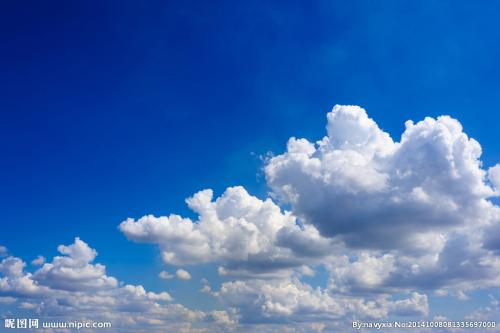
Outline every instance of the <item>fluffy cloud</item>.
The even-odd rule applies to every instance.
[[[47,262],[38,258],[33,263],[42,266],[32,272],[25,272],[26,265],[20,258],[8,257],[0,262],[0,303],[50,314],[96,316],[120,323],[120,332],[127,327],[147,326],[149,331],[201,331],[323,332],[346,331],[351,320],[382,320],[394,317],[426,318],[429,313],[428,293],[467,301],[468,294],[477,288],[500,288],[500,209],[491,198],[500,195],[500,165],[483,170],[480,144],[465,134],[460,123],[450,117],[428,118],[416,123],[408,121],[399,142],[382,130],[361,108],[354,106],[336,106],[327,116],[327,135],[319,141],[291,138],[285,152],[268,159],[265,166],[266,179],[270,189],[270,197],[262,200],[251,195],[241,186],[230,187],[217,198],[210,189],[200,191],[185,201],[197,217],[193,219],[174,215],[156,217],[151,215],[123,221],[118,228],[129,240],[156,244],[166,265],[187,267],[206,263],[215,265],[222,280],[219,287],[213,287],[203,278],[201,292],[212,295],[225,310],[207,312],[192,310],[174,302],[169,294],[146,291],[142,286],[126,285],[107,275],[105,266],[94,261],[98,253],[78,238],[70,246],[59,246],[60,255]],[[498,302],[471,314],[469,318],[493,318],[498,312]],[[192,279],[188,271],[178,267],[174,274],[163,270],[158,276],[163,279]],[[304,281],[316,275],[319,266],[327,274],[325,286],[314,287]]]
[[[176,272],[176,276],[178,279],[185,280],[190,280],[191,278],[191,274],[187,271],[183,269],[178,269]]]
[[[164,217],[145,216],[136,221],[129,219],[121,223],[119,227],[126,237],[134,241],[155,243],[159,245],[164,262],[168,264],[181,265],[213,262],[222,264],[220,271],[222,275],[247,276],[259,275],[263,276],[290,275],[291,269],[303,266],[305,262],[313,262],[329,253],[332,248],[332,243],[320,235],[314,226],[300,227],[296,222],[296,218],[288,212],[283,212],[270,198],[263,201],[251,195],[242,187],[233,187],[228,189],[214,201],[212,190],[200,191],[186,201],[189,207],[199,215],[199,219],[195,221],[175,215]]]
[[[335,106],[327,116],[327,135],[316,142],[294,138],[289,139],[286,151],[266,160],[265,172],[271,198],[261,200],[248,194],[243,187],[230,187],[215,201],[211,190],[200,191],[185,201],[199,217],[193,220],[174,215],[166,217],[145,216],[137,220],[129,219],[120,224],[120,229],[130,240],[158,244],[164,262],[171,265],[219,264],[219,276],[233,279],[223,283],[218,291],[214,291],[206,280],[201,290],[214,296],[228,308],[236,310],[242,325],[275,322],[296,324],[306,322],[322,330],[332,327],[322,321],[333,322],[339,318],[385,318],[389,316],[426,316],[429,312],[427,296],[422,290],[451,295],[463,300],[470,289],[500,287],[500,208],[490,200],[498,194],[500,169],[498,165],[486,170],[482,168],[480,144],[465,134],[460,123],[451,117],[426,118],[418,123],[408,121],[399,142],[382,130],[361,108],[354,106]],[[314,276],[317,265],[324,265],[328,274],[328,283],[325,289],[313,288],[300,280],[303,276]],[[408,295],[403,299],[391,299],[391,294]],[[283,211],[278,204],[289,207],[292,211]]]
[[[207,312],[191,310],[179,304],[172,303],[172,297],[166,292],[157,293],[145,290],[143,286],[118,283],[116,279],[106,275],[105,266],[92,263],[98,253],[77,237],[72,245],[66,246],[62,245],[57,248],[63,256],[57,256],[32,273],[25,271],[26,264],[20,259],[10,256],[0,261],[0,298],[3,303],[26,310],[35,311],[38,316],[49,316],[65,320],[94,320],[109,321],[113,324],[113,331],[120,332],[136,331],[140,327],[152,332],[161,331],[197,332],[207,325],[218,331],[235,324],[225,311]]]
[[[489,217],[483,213],[492,209],[492,204],[486,199],[495,193],[485,182],[486,173],[481,167],[481,146],[464,133],[459,122],[447,116],[436,119],[428,118],[415,124],[409,120],[400,142],[394,142],[361,108],[354,106],[337,106],[328,115],[327,136],[315,143],[302,139],[291,138],[288,143],[287,152],[270,159],[265,168],[268,183],[275,195],[284,203],[291,204],[295,213],[307,222],[317,227],[323,235],[340,238],[351,247],[383,249],[387,250],[405,248],[409,251],[419,251],[419,246],[413,238],[420,234],[473,224],[486,224]]]
[[[212,293],[227,307],[233,307],[238,309],[242,323],[261,322],[276,322],[320,320],[330,320],[337,319],[343,315],[344,311],[341,307],[325,290],[315,289],[295,279],[281,279],[269,281],[258,280],[238,281],[227,282],[222,285],[219,291]],[[307,319],[306,316],[315,318]]]
[[[468,137],[458,121],[447,116],[425,119],[419,123],[408,122],[399,142],[395,142],[358,106],[335,106],[328,115],[327,136],[315,143],[302,139],[290,138],[286,153],[269,158],[265,167],[266,178],[274,196],[282,203],[291,205],[293,213],[305,223],[316,227],[323,235],[342,242],[346,246],[344,256],[336,256],[331,267],[331,285],[339,290],[388,290],[399,287],[410,288],[434,288],[442,286],[466,288],[493,286],[499,285],[500,268],[498,259],[490,250],[499,248],[500,209],[488,199],[495,196],[499,170],[497,165],[487,172],[481,168],[481,148],[478,142]]]
[[[90,248],[86,243],[77,238],[74,243],[69,246],[59,246],[58,251],[66,256],[56,256],[51,263],[46,263],[34,273],[33,278],[40,285],[47,286],[54,289],[79,291],[89,289],[103,289],[116,287],[118,283],[115,278],[106,276],[104,266],[100,264],[91,264],[97,254],[95,250]]]
[[[164,262],[179,265],[213,262],[221,264],[219,275],[239,278],[256,277],[264,278],[289,277],[293,271],[305,272],[306,267],[320,263],[330,266],[331,286],[342,292],[361,291],[384,292],[401,288],[408,291],[414,288],[458,288],[466,290],[481,282],[483,286],[497,286],[500,273],[498,259],[494,253],[499,247],[500,209],[488,199],[495,195],[499,167],[482,170],[480,144],[465,134],[459,122],[447,116],[425,119],[419,123],[408,122],[400,140],[396,142],[357,106],[336,106],[327,116],[327,136],[315,143],[302,139],[290,138],[286,153],[270,158],[265,165],[266,178],[274,196],[282,203],[291,205],[292,212],[282,211],[272,199],[261,200],[250,195],[241,187],[229,188],[214,202],[212,190],[203,190],[187,200],[188,206],[200,216],[194,221],[175,215],[160,217],[146,216],[136,221],[128,218],[119,228],[129,239],[159,244]]]
[[[357,251],[355,256],[341,255],[326,263],[329,274],[329,288],[337,293],[346,294],[396,293],[401,291],[418,290],[435,290],[439,293],[454,295],[458,298],[465,292],[474,289],[496,287],[500,286],[500,259],[488,251],[482,248],[479,237],[467,237],[463,235],[455,235],[447,240],[444,247],[438,252],[416,257],[404,255],[396,251],[385,253],[379,253],[371,251]]]
[[[161,271],[159,274],[159,276],[160,278],[165,280],[169,280],[174,278],[174,275],[166,271]]]
[[[371,320],[385,318],[390,315],[401,316],[424,316],[428,314],[428,305],[427,296],[414,292],[410,294],[408,298],[396,300],[392,300],[389,295],[377,295],[367,299],[359,296],[333,295],[326,290],[319,287],[315,288],[294,278],[269,281],[258,280],[240,281],[235,281],[223,283],[219,291],[212,293],[228,308],[237,308],[239,317],[242,324],[255,323],[280,323],[285,324],[310,322],[319,323],[326,323],[326,327],[332,327],[340,322],[346,324],[348,320],[353,319]]]
[[[46,261],[45,257],[44,257],[40,255],[38,256],[34,259],[31,262],[32,265],[38,266],[43,265]]]
[[[43,295],[43,291],[47,291],[47,288],[41,287],[34,281],[31,273],[24,273],[24,268],[26,265],[21,259],[10,256],[0,261],[0,273],[2,277],[0,279],[0,293],[2,296],[13,297],[35,297]]]

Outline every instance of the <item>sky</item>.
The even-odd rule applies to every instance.
[[[275,1],[271,2],[199,1],[99,1],[5,2],[0,5],[0,215],[0,318],[34,317],[111,321],[117,332],[209,331],[336,332],[352,328],[351,321],[426,320],[483,320],[500,317],[500,212],[498,196],[500,190],[499,97],[500,5],[497,1]]]

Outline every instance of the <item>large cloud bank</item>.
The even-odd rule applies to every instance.
[[[301,218],[304,223],[315,226],[323,236],[342,242],[348,252],[360,252],[355,261],[345,256],[331,261],[331,284],[340,290],[353,289],[373,290],[378,287],[391,288],[413,287],[422,288],[459,288],[468,289],[500,285],[500,261],[493,251],[497,248],[496,233],[489,231],[500,226],[500,209],[489,200],[498,194],[498,165],[485,171],[480,160],[481,150],[479,143],[465,134],[460,123],[447,115],[435,119],[427,118],[417,123],[408,122],[399,142],[394,142],[361,108],[354,106],[335,106],[328,115],[327,136],[313,144],[305,139],[290,138],[286,153],[270,158],[265,168],[268,184],[279,202],[290,204],[295,215]]]
[[[136,220],[130,218],[119,224],[119,230],[131,241],[157,244],[164,264],[182,280],[192,276],[182,268],[204,264],[215,264],[223,282],[216,289],[205,279],[201,291],[213,296],[226,311],[208,313],[190,310],[172,302],[168,294],[147,293],[141,286],[122,286],[112,277],[106,276],[104,266],[91,263],[97,254],[77,239],[72,246],[58,248],[63,255],[45,264],[32,274],[23,272],[23,262],[13,257],[4,258],[1,267],[0,291],[4,297],[46,297],[53,299],[77,292],[89,295],[86,309],[107,304],[96,295],[104,295],[115,305],[104,312],[120,316],[124,308],[138,308],[130,299],[137,299],[151,307],[138,317],[151,321],[167,314],[186,329],[194,329],[278,332],[333,332],[346,330],[352,320],[384,320],[388,318],[427,318],[430,312],[429,297],[450,297],[465,301],[476,289],[496,290],[500,285],[500,208],[491,200],[500,194],[500,165],[483,169],[480,144],[465,134],[460,122],[448,116],[425,119],[416,123],[408,121],[401,138],[395,139],[381,129],[362,108],[355,106],[335,106],[327,116],[326,136],[314,142],[291,137],[285,152],[267,159],[264,170],[270,191],[269,197],[263,200],[253,196],[240,186],[230,187],[217,198],[209,188],[195,194],[185,202],[198,215],[194,220],[174,214],[160,217],[148,215]],[[492,294],[490,304],[470,314],[467,318],[492,318],[499,314],[497,297]],[[321,270],[327,275],[324,285],[314,287],[306,282]],[[168,280],[175,276],[163,270],[158,276]]]
[[[265,168],[268,184],[281,201],[293,205],[294,213],[319,228],[323,235],[340,238],[351,247],[383,249],[403,249],[407,251],[419,251],[423,247],[418,241],[419,237],[459,228],[476,227],[490,223],[493,218],[498,218],[498,212],[487,199],[496,193],[486,181],[487,172],[481,168],[481,148],[479,143],[465,134],[459,122],[447,116],[442,116],[437,119],[428,118],[415,124],[411,121],[406,122],[406,128],[399,142],[394,142],[388,134],[382,131],[363,109],[355,106],[337,106],[328,115],[327,136],[315,143],[302,139],[290,139],[285,153],[271,159]],[[493,168],[489,174],[495,182],[497,169]]]
[[[499,195],[499,165],[486,170],[482,168],[480,144],[465,134],[460,122],[448,116],[425,119],[417,123],[408,121],[399,141],[395,140],[372,120],[362,108],[355,106],[335,106],[327,116],[327,135],[315,142],[304,139],[290,138],[285,152],[268,159],[265,166],[266,179],[270,190],[270,197],[263,201],[250,195],[241,187],[230,188],[214,201],[212,190],[203,190],[187,200],[188,206],[200,216],[196,222],[176,215],[165,217],[146,216],[136,221],[131,219],[120,224],[120,230],[133,241],[158,243],[165,263],[175,265],[203,263],[219,263],[219,273],[238,280],[224,283],[218,291],[207,290],[225,304],[239,311],[242,322],[300,322],[305,321],[318,322],[349,318],[384,318],[390,315],[424,315],[428,314],[427,293],[466,299],[470,290],[500,286],[500,260],[496,254],[500,246],[500,209],[490,199]],[[316,290],[300,280],[303,276],[315,274],[317,265],[323,265],[328,272],[328,286]],[[407,299],[390,300],[390,294],[406,293]],[[281,204],[291,207],[291,212],[280,210]]]

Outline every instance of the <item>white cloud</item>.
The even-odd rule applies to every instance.
[[[499,190],[500,192],[500,164],[496,164],[496,165],[488,169],[488,178],[492,184],[496,191],[496,195],[500,195]]]
[[[307,222],[316,226],[323,235],[340,238],[350,246],[367,248],[419,250],[410,237],[421,233],[434,232],[440,229],[458,227],[473,223],[486,223],[483,211],[491,209],[491,204],[486,199],[494,192],[485,182],[486,172],[480,168],[481,146],[473,139],[468,138],[459,122],[447,116],[436,119],[428,118],[415,124],[409,121],[399,143],[394,141],[371,120],[363,109],[353,106],[336,106],[328,116],[328,136],[314,144],[304,139],[290,139],[286,153],[271,158],[265,168],[267,180],[273,192],[282,202],[291,204],[295,213]]]
[[[251,196],[242,186],[230,187],[216,199],[211,189],[201,191],[185,201],[198,216],[193,219],[173,215],[158,217],[148,215],[136,220],[127,218],[118,228],[129,240],[157,244],[164,263],[176,266],[215,264],[222,281],[220,286],[203,279],[200,292],[213,296],[224,307],[224,311],[195,311],[175,303],[167,292],[148,292],[143,286],[120,283],[116,278],[107,275],[105,266],[94,262],[97,252],[78,238],[70,246],[58,246],[60,254],[48,262],[36,259],[36,264],[43,265],[32,273],[24,271],[26,265],[20,258],[8,257],[0,262],[0,302],[23,307],[28,310],[35,304],[39,313],[68,315],[72,314],[109,319],[121,324],[119,329],[144,326],[161,331],[199,331],[277,332],[346,331],[351,320],[383,320],[392,316],[426,318],[429,313],[428,292],[440,297],[453,297],[465,302],[473,289],[500,287],[500,208],[489,199],[498,195],[500,169],[498,165],[487,170],[482,169],[480,144],[466,135],[458,121],[446,116],[414,123],[409,121],[399,141],[390,137],[361,108],[353,106],[337,106],[328,114],[327,136],[315,143],[302,139],[290,138],[286,152],[266,160],[265,170],[271,197],[264,200]],[[163,271],[158,274],[161,279],[191,279],[190,273],[179,267],[175,274]],[[494,317],[498,312],[493,304],[472,314],[471,318]],[[318,279],[326,273],[326,287],[314,287],[303,281],[313,276]],[[283,210],[278,203],[291,210]],[[319,265],[324,273],[318,274]]]
[[[190,280],[191,278],[191,274],[187,271],[183,269],[178,269],[176,272],[176,276],[178,279],[185,280]]]
[[[392,300],[389,295],[376,295],[367,299],[361,296],[332,294],[327,289],[315,288],[294,278],[267,281],[259,280],[235,281],[223,283],[219,291],[212,292],[226,307],[238,309],[238,313],[242,324],[249,323],[326,323],[330,327],[339,323],[347,325],[350,318],[369,320],[385,318],[389,315],[402,316],[425,316],[428,312],[428,305],[427,296],[416,292],[409,293],[409,298],[397,300]]]
[[[100,264],[91,264],[98,253],[77,237],[74,243],[69,246],[60,245],[57,250],[66,256],[56,256],[51,263],[46,263],[34,273],[33,278],[38,284],[47,286],[53,289],[70,290],[103,289],[116,287],[118,283],[116,279],[105,274],[105,267]]]
[[[242,323],[251,322],[284,322],[292,320],[301,321],[331,320],[337,319],[344,315],[344,310],[325,290],[315,289],[297,280],[286,279],[266,281],[259,280],[237,281],[223,283],[219,291],[213,293],[225,306],[238,308]],[[310,317],[309,320],[305,316]]]
[[[91,263],[98,253],[77,237],[72,245],[66,246],[60,245],[57,250],[64,256],[57,256],[32,273],[23,271],[26,265],[21,259],[10,256],[0,261],[0,302],[34,312],[39,316],[49,316],[65,320],[79,319],[110,321],[113,325],[113,332],[131,332],[144,329],[152,332],[159,331],[196,332],[209,326],[218,331],[224,331],[226,326],[234,325],[233,319],[223,311],[214,313],[191,310],[179,304],[173,303],[172,297],[166,292],[150,292],[140,285],[118,284],[116,278],[107,276],[104,265]]]
[[[0,273],[2,277],[0,279],[0,296],[15,297],[28,297],[32,296],[35,297],[41,295],[41,291],[45,291],[47,289],[37,285],[37,284],[32,278],[32,273],[24,273],[24,268],[26,265],[21,259],[10,256],[0,261]]]
[[[220,275],[239,279],[256,278],[287,278],[294,274],[312,274],[303,267],[322,263],[329,267],[330,286],[340,292],[382,292],[423,288],[455,288],[455,293],[477,287],[479,281],[484,286],[499,286],[500,264],[491,250],[499,249],[500,208],[488,200],[495,193],[486,180],[488,174],[491,183],[495,183],[496,167],[487,172],[481,168],[481,146],[464,133],[461,124],[450,117],[428,118],[418,123],[408,122],[400,141],[396,142],[357,106],[337,106],[328,115],[327,136],[314,144],[305,139],[290,138],[286,152],[268,160],[265,169],[268,183],[274,194],[282,203],[291,205],[293,213],[281,210],[271,199],[261,200],[248,194],[243,187],[230,187],[215,201],[211,190],[200,191],[185,201],[200,216],[196,222],[173,214],[168,217],[145,216],[137,221],[130,219],[120,224],[120,230],[131,240],[158,243],[164,262],[177,265],[213,262],[221,265],[218,270]]]
[[[33,260],[32,260],[31,264],[37,266],[42,265],[44,264],[46,260],[44,256],[39,255],[38,257]]]
[[[23,309],[28,310],[36,309],[37,307],[38,306],[34,303],[25,302],[21,302],[19,305],[19,308]]]
[[[6,256],[8,251],[6,247],[1,245],[0,246],[0,257]]]
[[[174,277],[174,275],[166,271],[162,271],[159,273],[159,277],[162,279],[166,280],[173,279]]]
[[[328,115],[327,136],[315,143],[302,139],[290,138],[286,153],[269,158],[265,167],[266,177],[275,197],[282,203],[291,205],[293,211],[305,224],[315,225],[322,235],[345,243],[344,254],[336,257],[335,263],[342,265],[331,269],[331,285],[340,290],[371,290],[380,292],[389,288],[433,288],[451,286],[464,289],[478,287],[479,280],[485,286],[499,286],[500,265],[497,258],[489,249],[499,249],[500,209],[488,199],[496,194],[486,181],[487,177],[495,187],[498,170],[495,166],[487,172],[481,168],[481,148],[478,142],[468,137],[458,121],[447,116],[425,119],[417,124],[409,121],[399,142],[393,141],[361,108],[354,106],[336,106]],[[486,248],[481,247],[483,234]]]
[[[332,248],[331,242],[320,235],[314,226],[299,227],[294,216],[288,212],[284,212],[270,199],[263,201],[251,195],[242,187],[231,187],[213,202],[213,190],[200,191],[186,201],[191,209],[199,214],[199,220],[195,221],[175,215],[164,217],[145,216],[136,221],[129,219],[121,223],[119,228],[128,238],[135,241],[156,243],[160,246],[161,254],[165,263],[177,265],[206,263],[213,262],[222,264],[224,275],[247,276],[259,275],[264,276],[289,275],[293,268],[301,267],[306,262],[313,262],[328,254]]]
[[[329,262],[330,282],[330,289],[343,293],[376,290],[382,286],[384,281],[388,278],[395,269],[395,259],[393,255],[389,254],[385,254],[378,257],[372,256],[367,252],[361,252],[356,260],[353,260],[346,255],[340,256]]]
[[[396,301],[392,304],[391,308],[391,312],[395,315],[404,316],[413,316],[415,315],[420,316],[424,316],[428,315],[429,311],[428,299],[426,295],[423,295],[413,291],[410,298]]]
[[[248,194],[243,187],[230,187],[219,197],[214,199],[212,190],[201,191],[185,201],[198,216],[197,221],[174,215],[166,217],[145,216],[137,220],[129,219],[120,224],[120,229],[129,240],[158,244],[165,263],[176,265],[217,263],[220,277],[232,279],[215,292],[207,281],[200,290],[216,297],[228,308],[236,310],[242,326],[260,323],[279,322],[286,326],[291,322],[301,331],[299,322],[313,324],[319,329],[332,329],[332,322],[338,323],[347,318],[386,318],[390,316],[425,316],[429,313],[427,291],[443,296],[448,295],[466,301],[468,290],[500,286],[500,208],[490,200],[498,194],[500,170],[498,165],[487,170],[482,169],[480,144],[465,134],[460,123],[448,116],[428,118],[416,123],[408,121],[399,142],[382,130],[361,108],[354,106],[336,106],[327,116],[327,136],[316,142],[290,137],[286,152],[267,159],[265,167],[266,179],[271,191],[269,199],[261,200]],[[327,288],[313,288],[299,279],[304,276],[313,276],[318,265],[324,266],[328,274]],[[391,299],[391,294],[406,295],[404,299]],[[277,203],[290,207],[292,211],[283,211]]]

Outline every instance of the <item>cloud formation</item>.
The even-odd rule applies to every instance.
[[[270,189],[270,198],[262,200],[252,196],[242,187],[230,187],[214,201],[212,190],[203,190],[186,200],[189,207],[200,216],[196,222],[176,215],[165,217],[146,216],[137,220],[129,219],[120,224],[120,229],[130,240],[159,244],[164,263],[174,265],[209,263],[219,264],[219,275],[234,280],[223,283],[216,292],[206,282],[201,290],[211,294],[228,307],[236,309],[242,323],[319,321],[336,318],[384,318],[388,316],[426,316],[429,311],[426,291],[432,291],[463,299],[470,290],[500,286],[500,261],[496,254],[500,248],[500,208],[490,200],[499,194],[500,166],[482,169],[480,144],[465,134],[460,123],[451,117],[426,118],[418,123],[407,121],[405,131],[396,141],[373,121],[362,108],[355,106],[335,106],[327,116],[327,135],[315,143],[305,139],[290,138],[285,152],[269,158],[265,165],[266,179]],[[314,275],[317,265],[324,266],[328,274],[328,285],[324,288],[315,289],[300,280],[303,276]],[[404,299],[390,299],[392,294],[406,295]],[[292,211],[283,211],[279,205],[290,207]]]
[[[165,280],[169,280],[174,278],[174,275],[166,271],[161,271],[159,274],[159,276],[160,278]]]
[[[424,316],[429,313],[427,296],[414,292],[407,298],[393,301],[389,295],[378,295],[368,298],[350,295],[334,295],[327,290],[318,287],[314,288],[296,278],[285,279],[266,281],[257,279],[244,281],[235,281],[223,283],[219,291],[212,292],[225,306],[237,308],[241,323],[294,323],[310,322],[323,323],[339,322],[346,326],[348,319],[361,319],[365,320],[382,319],[390,315],[403,316]]]
[[[307,263],[314,263],[316,258],[326,255],[332,248],[331,241],[320,236],[318,231],[312,226],[300,227],[296,222],[296,218],[289,212],[281,210],[271,199],[262,200],[250,195],[242,186],[228,188],[219,198],[213,200],[213,190],[202,190],[186,200],[189,207],[200,216],[197,221],[175,215],[164,217],[145,216],[137,220],[128,219],[120,224],[119,228],[127,238],[134,241],[154,243],[160,245],[161,255],[166,264],[179,265],[207,263],[218,263],[222,265],[219,271],[221,275],[248,276],[257,275],[261,276],[290,275],[292,269],[303,266]]]
[[[399,142],[394,142],[361,108],[354,106],[336,106],[328,115],[327,136],[315,143],[302,139],[290,138],[286,153],[271,158],[265,168],[266,175],[269,186],[282,203],[292,204],[293,212],[305,221],[317,227],[323,235],[342,239],[347,245],[352,247],[388,250],[393,249],[404,249],[408,251],[419,251],[422,247],[415,238],[428,233],[471,225],[488,223],[489,216],[483,212],[492,210],[492,204],[486,199],[495,194],[493,190],[485,181],[487,172],[481,168],[481,148],[478,142],[466,135],[458,121],[447,116],[442,116],[436,119],[428,118],[418,123],[408,122]],[[496,168],[489,174],[496,175]]]
[[[56,256],[51,263],[46,263],[33,274],[33,280],[42,286],[46,286],[52,289],[75,291],[80,291],[90,289],[94,290],[114,288],[118,285],[118,281],[114,277],[110,277],[105,274],[105,267],[100,264],[94,264],[90,263],[97,257],[97,252],[77,237],[72,245],[66,246],[60,245],[57,250],[65,256]]]
[[[286,152],[269,159],[265,167],[266,178],[274,196],[283,204],[291,204],[293,213],[306,224],[314,225],[323,236],[345,243],[344,257],[337,257],[331,267],[332,285],[342,290],[389,288],[403,287],[434,288],[439,286],[472,288],[480,281],[482,286],[498,286],[500,267],[498,259],[490,250],[498,247],[497,232],[484,232],[488,230],[497,231],[500,224],[499,208],[489,200],[497,195],[498,165],[486,171],[482,168],[480,144],[465,134],[460,123],[448,116],[427,118],[417,123],[408,120],[400,141],[396,142],[371,119],[362,108],[355,106],[335,106],[328,116],[327,135],[315,143],[302,139],[290,138]]]
[[[221,281],[213,288],[209,280],[203,278],[200,292],[210,295],[221,305],[222,311],[196,311],[176,303],[168,293],[148,292],[142,286],[126,285],[106,274],[105,266],[94,261],[98,253],[77,237],[70,246],[58,246],[60,255],[47,262],[41,257],[32,262],[40,268],[26,273],[26,265],[21,259],[10,256],[2,260],[0,266],[0,302],[47,313],[98,313],[103,317],[134,325],[146,324],[153,328],[180,331],[297,332],[324,332],[345,331],[353,320],[384,320],[388,318],[430,318],[429,297],[452,297],[466,302],[474,290],[500,288],[500,209],[493,199],[500,195],[500,165],[483,169],[480,144],[465,134],[460,123],[451,117],[426,118],[419,122],[408,121],[400,138],[395,139],[381,129],[362,108],[355,106],[335,106],[327,116],[326,136],[315,142],[300,138],[290,138],[285,151],[266,160],[264,169],[270,192],[268,198],[258,199],[241,186],[229,187],[217,198],[211,189],[201,190],[185,201],[196,217],[192,219],[173,214],[157,217],[150,215],[123,221],[118,228],[129,240],[156,244],[166,269],[157,275],[163,280],[191,280],[190,267],[209,264],[216,267]],[[493,318],[498,312],[498,303],[479,309],[466,318]],[[319,273],[326,274],[325,281],[317,286],[307,282]],[[35,301],[42,298],[48,300],[40,305]]]
[[[176,272],[176,276],[178,279],[185,280],[190,280],[191,278],[191,274],[187,271],[183,269],[178,269]]]
[[[31,264],[36,266],[41,265],[43,265],[46,261],[45,257],[44,257],[40,255],[38,256],[34,259],[31,262]]]
[[[174,302],[171,296],[166,292],[157,293],[145,290],[144,286],[118,283],[117,279],[106,275],[105,267],[100,264],[92,264],[98,253],[81,239],[75,238],[74,243],[67,246],[61,244],[57,249],[63,256],[57,256],[32,273],[24,271],[26,264],[19,258],[10,256],[0,261],[0,298],[2,302],[21,309],[35,311],[39,317],[48,316],[73,321],[76,317],[80,320],[92,320],[111,321],[114,332],[134,332],[139,329],[146,329],[151,332],[174,331],[195,332],[207,325],[221,331],[233,323],[225,311],[207,312],[192,310]]]

